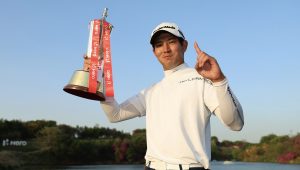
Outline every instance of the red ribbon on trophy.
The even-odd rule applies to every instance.
[[[88,52],[87,57],[91,58],[90,59],[90,63],[89,72],[90,72],[89,77],[88,91],[91,93],[96,93],[98,84],[97,80],[98,78],[98,71],[100,67],[99,63],[101,58],[100,57],[100,39],[102,38],[100,33],[101,21],[99,20],[93,20],[90,25],[92,36],[90,39],[92,42],[91,41],[91,46],[92,47],[88,46]],[[91,48],[91,54],[89,54],[89,48]],[[90,46],[90,41],[89,44]]]
[[[114,95],[113,85],[112,72],[111,56],[110,41],[110,34],[112,29],[112,25],[105,20],[105,18],[107,15],[107,10],[105,10],[103,16],[102,20],[97,19],[93,20],[91,26],[92,37],[91,40],[91,60],[90,65],[89,84],[88,91],[91,93],[96,93],[96,92],[98,88],[98,70],[103,71],[103,75],[102,80],[104,86],[104,90],[105,97],[113,97]]]
[[[80,97],[95,100],[100,100],[102,101],[114,97],[113,81],[112,72],[111,47],[110,49],[110,34],[112,29],[112,25],[104,19],[107,17],[107,8],[105,8],[102,19],[95,19],[90,22],[90,30],[88,46],[87,54],[84,57],[85,61],[84,66],[84,70],[76,70],[71,80],[68,85],[64,87],[64,91]]]
[[[105,21],[103,23],[104,28],[103,45],[104,63],[104,69],[103,67],[104,73],[104,78],[105,96],[108,97],[114,97],[113,81],[112,72],[112,62],[111,57],[110,38],[110,34],[112,27],[112,25]]]

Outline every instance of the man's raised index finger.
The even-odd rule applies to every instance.
[[[195,40],[194,47],[198,56],[200,56],[203,52],[203,50],[202,52],[198,45],[196,41]]]

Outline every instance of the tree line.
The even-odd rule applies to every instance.
[[[95,164],[128,163],[143,163],[146,149],[145,129],[137,129],[131,134],[116,130],[98,126],[90,127],[81,127],[79,126],[73,127],[63,124],[59,125],[54,121],[40,120],[23,122],[18,120],[11,120],[11,121],[0,119],[0,166],[7,166],[42,165]]]
[[[113,129],[98,126],[90,127],[82,127],[78,126],[74,127],[62,124],[58,124],[54,121],[44,120],[27,121],[25,122],[18,120],[8,120],[0,119],[0,167],[15,167],[27,165],[64,165],[87,164],[109,164],[122,163],[139,164],[144,163],[144,157],[146,150],[146,129],[136,129],[131,134]],[[249,143],[245,141],[224,141],[220,142],[217,137],[212,137],[211,141],[212,151],[212,160],[225,160],[244,161],[267,162],[294,163],[300,163],[300,134],[293,136],[277,136],[272,134],[267,136],[262,137],[260,143],[256,144]]]

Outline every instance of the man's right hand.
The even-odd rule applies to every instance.
[[[89,71],[90,63],[90,58],[86,55],[83,56],[84,60],[84,64],[83,69],[85,71]]]

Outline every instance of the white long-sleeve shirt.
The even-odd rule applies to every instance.
[[[202,165],[206,168],[209,168],[209,161],[211,157],[211,148],[210,117],[212,113],[218,117],[224,125],[233,130],[241,130],[244,123],[243,116],[243,112],[240,104],[230,89],[226,79],[221,82],[213,83],[199,75],[197,71],[193,68],[188,67],[185,63],[171,70],[165,71],[165,76],[161,81],[142,91],[138,94],[130,98],[121,104],[114,100],[105,102],[101,102],[102,107],[108,118],[112,122],[116,122],[140,116],[146,116],[147,152],[145,158],[148,160],[156,159],[173,164],[189,164],[198,163]]]

